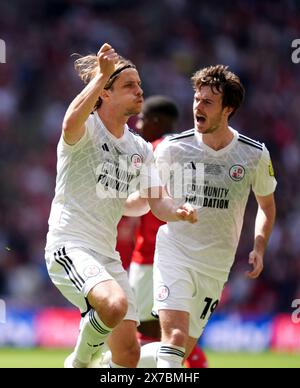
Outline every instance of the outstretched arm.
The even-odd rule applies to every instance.
[[[255,223],[255,231],[254,246],[252,250],[249,255],[249,264],[253,266],[253,270],[246,272],[247,277],[251,279],[257,278],[261,273],[263,269],[263,258],[268,241],[274,225],[276,213],[276,209],[274,197],[273,193],[266,196],[255,196],[258,204],[258,210]]]
[[[148,213],[150,209],[150,207],[147,199],[141,197],[139,191],[137,191],[131,194],[130,194],[125,203],[123,215],[131,217],[139,217],[144,215]]]
[[[68,144],[73,145],[77,143],[83,135],[85,130],[85,123],[89,115],[93,110],[96,103],[110,76],[114,72],[115,66],[115,61],[117,60],[118,56],[114,49],[109,44],[105,43],[100,49],[97,55],[98,61],[98,71],[96,75],[82,91],[79,95],[77,95],[68,108],[63,121],[63,133],[64,139]]]

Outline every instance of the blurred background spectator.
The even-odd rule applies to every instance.
[[[104,42],[110,42],[122,55],[131,59],[139,68],[145,95],[162,94],[172,97],[180,107],[181,117],[178,132],[193,127],[192,110],[193,91],[189,79],[193,72],[203,66],[219,63],[226,64],[239,75],[246,88],[246,101],[232,122],[232,126],[248,136],[266,143],[271,153],[278,183],[276,195],[278,207],[277,221],[265,259],[265,269],[261,278],[252,283],[243,277],[252,243],[252,227],[256,210],[254,201],[250,202],[245,218],[244,229],[233,272],[224,293],[219,310],[226,312],[238,311],[246,313],[274,313],[291,311],[292,300],[300,297],[300,180],[298,176],[300,169],[300,64],[293,64],[291,42],[300,36],[300,2],[296,0],[271,1],[247,0],[232,2],[216,0],[203,1],[193,0],[68,0],[62,1],[12,0],[0,3],[0,38],[6,42],[6,64],[0,64],[0,176],[1,184],[0,207],[0,296],[8,305],[35,307],[65,304],[48,278],[44,262],[44,248],[49,210],[54,191],[56,159],[56,147],[61,131],[61,124],[65,110],[72,99],[83,87],[73,68],[71,53],[85,54],[97,51]]]

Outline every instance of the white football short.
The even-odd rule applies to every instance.
[[[214,279],[187,267],[172,265],[160,262],[154,264],[154,313],[158,314],[159,310],[176,310],[188,312],[190,317],[189,328],[189,336],[195,338],[199,338],[203,331],[211,315],[217,306],[221,296],[224,282]]]
[[[129,281],[130,285],[134,292],[139,314],[139,318],[141,322],[153,320],[157,320],[151,314],[153,306],[153,265],[144,265],[133,262],[130,264],[129,277]]]
[[[108,280],[113,279],[119,284],[127,296],[128,302],[128,310],[124,320],[133,320],[139,323],[137,309],[134,294],[129,284],[127,272],[123,268],[121,262],[104,256],[92,250],[82,247],[63,247],[50,251],[46,251],[45,255],[48,272],[51,279],[54,284],[67,299],[74,305],[79,308],[82,314],[88,311],[89,307],[87,297],[90,290],[98,283]]]

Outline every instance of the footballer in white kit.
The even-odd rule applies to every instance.
[[[162,344],[157,354],[158,367],[179,367],[202,332],[209,318],[219,303],[224,284],[227,280],[235,255],[241,232],[246,204],[251,189],[254,193],[258,204],[254,237],[254,246],[249,255],[249,263],[254,269],[246,275],[252,279],[258,277],[263,267],[263,257],[267,243],[275,218],[275,206],[273,193],[276,187],[276,182],[269,153],[265,145],[239,133],[228,125],[228,120],[240,106],[244,96],[244,90],[238,77],[223,65],[216,65],[199,70],[192,78],[195,93],[193,107],[195,128],[165,139],[156,149],[156,162],[163,182],[177,205],[188,201],[197,209],[198,223],[191,225],[170,222],[160,227],[157,236],[154,269],[154,313],[159,314],[162,331]]]
[[[265,145],[240,134],[232,128],[233,139],[229,145],[217,152],[202,142],[201,135],[193,129],[164,140],[156,149],[156,163],[162,174],[171,177],[166,184],[170,193],[178,205],[187,201],[198,209],[199,220],[197,224],[169,223],[160,227],[157,235],[155,265],[155,310],[166,308],[188,311],[190,315],[190,337],[199,337],[212,310],[217,306],[224,284],[227,280],[232,265],[239,240],[243,222],[244,213],[250,190],[262,197],[274,192],[276,183],[268,150]],[[176,196],[176,168],[183,168],[183,188],[181,197]],[[204,288],[201,273],[210,279]],[[167,166],[176,166],[170,174],[166,173]],[[185,274],[187,271],[194,280],[193,284]]]
[[[58,147],[57,179],[55,197],[53,201],[49,221],[49,231],[47,237],[46,256],[47,264],[53,280],[57,286],[70,301],[79,307],[83,314],[88,308],[86,301],[82,296],[81,291],[86,296],[92,287],[100,281],[114,277],[126,291],[129,301],[127,319],[137,320],[136,309],[131,290],[123,279],[126,275],[125,271],[121,270],[119,253],[115,251],[116,241],[117,225],[124,211],[124,204],[129,194],[137,190],[146,190],[149,185],[159,186],[160,182],[157,174],[153,167],[153,154],[151,145],[125,127],[124,135],[120,138],[115,138],[105,127],[96,111],[87,118],[85,135],[73,146],[68,145],[61,136]],[[93,254],[97,259],[93,259]]]
[[[65,360],[64,366],[68,368],[88,368],[108,340],[112,356],[110,362],[110,367],[135,367],[139,359],[139,346],[136,336],[136,325],[138,318],[132,290],[116,249],[117,224],[123,214],[136,216],[147,213],[150,205],[153,212],[164,220],[196,222],[195,210],[188,204],[176,209],[171,198],[165,196],[154,163],[152,148],[142,138],[130,132],[127,125],[128,118],[141,112],[143,100],[143,92],[139,75],[135,66],[129,61],[119,56],[111,45],[104,43],[96,55],[91,54],[77,59],[74,65],[80,77],[87,85],[71,102],[65,114],[62,125],[62,133],[57,150],[57,175],[55,195],[51,209],[45,257],[50,278],[65,297],[81,310],[82,315],[80,330],[74,350]],[[147,197],[155,191],[157,195],[153,198]]]

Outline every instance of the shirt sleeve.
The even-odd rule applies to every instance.
[[[254,193],[259,196],[266,196],[274,192],[276,188],[277,184],[269,152],[264,145],[262,155],[259,161],[252,184],[252,188]]]
[[[166,138],[164,141],[159,144],[156,148],[154,155],[155,157],[155,161],[162,184],[165,186],[167,185],[170,179],[170,175],[171,159],[170,151],[168,141]]]
[[[94,122],[93,115],[89,115],[85,123],[85,130],[83,135],[77,143],[73,145],[68,144],[64,139],[62,133],[59,143],[59,147],[62,153],[65,154],[70,154],[77,151],[77,150],[81,149],[88,140],[91,134],[93,134],[94,130]]]

